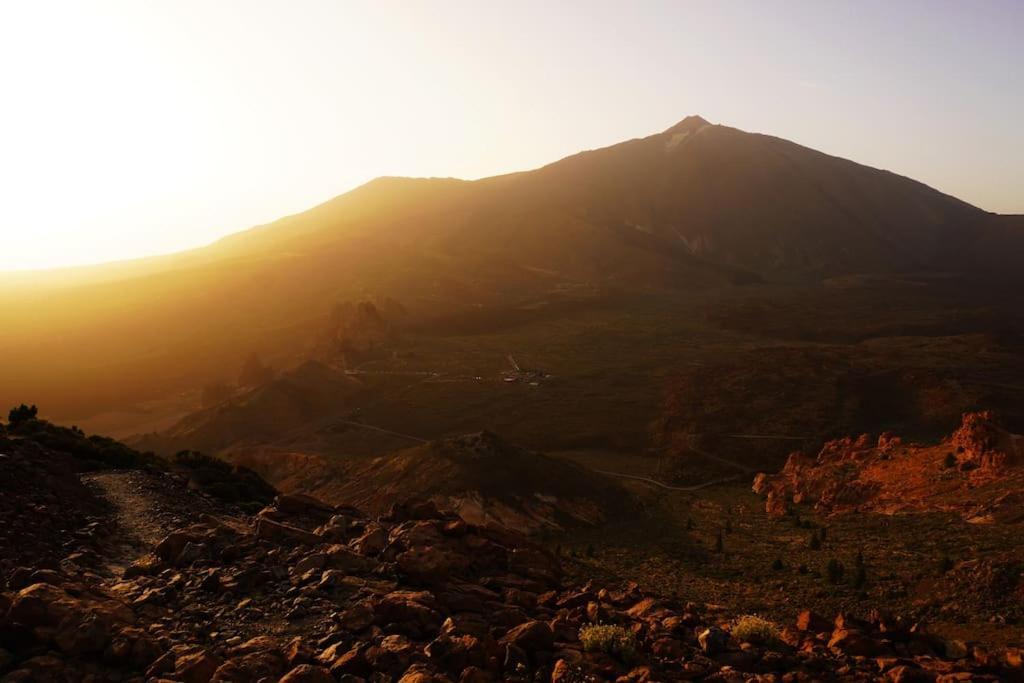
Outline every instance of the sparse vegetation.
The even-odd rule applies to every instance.
[[[738,641],[759,644],[768,644],[780,640],[780,632],[777,626],[772,622],[755,615],[746,615],[739,618],[732,627],[731,632],[733,637]]]
[[[244,467],[233,466],[229,463],[196,451],[179,451],[172,460],[174,466],[188,477],[190,484],[224,501],[234,503],[251,512],[256,511],[273,500],[277,491],[254,472]]]
[[[619,659],[624,662],[629,662],[636,658],[637,650],[637,641],[634,633],[618,625],[595,624],[582,627],[579,632],[579,638],[585,650],[603,652]]]
[[[23,418],[10,423],[11,433],[27,437],[48,448],[69,453],[80,459],[83,467],[88,470],[97,470],[115,467],[119,468],[160,469],[162,463],[151,453],[141,453],[113,439],[96,435],[88,436],[78,427],[62,427],[27,415],[35,415],[35,405],[28,412],[20,411]]]

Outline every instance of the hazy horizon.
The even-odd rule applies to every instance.
[[[767,8],[754,3],[644,3],[642,12],[611,4],[574,4],[552,8],[533,2],[500,9],[450,1],[439,5],[384,3],[217,3],[181,2],[141,6],[112,0],[86,3],[43,2],[0,9],[0,57],[18,67],[3,76],[4,89],[20,105],[0,111],[1,230],[5,241],[0,270],[32,270],[118,261],[186,250],[301,211],[380,176],[435,176],[473,179],[534,168],[577,152],[659,132],[687,115],[788,139],[814,149],[913,178],[991,212],[1024,214],[1024,138],[1017,130],[1024,106],[1020,71],[1024,50],[1013,29],[1024,21],[1024,8],[1016,3],[853,3],[822,6],[799,1]]]

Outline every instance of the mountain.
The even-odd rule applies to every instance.
[[[58,415],[83,416],[159,399],[233,373],[244,354],[255,351],[279,361],[298,359],[337,302],[387,296],[407,308],[409,325],[444,327],[462,315],[504,318],[507,311],[544,300],[594,301],[613,291],[695,291],[776,281],[811,282],[850,273],[965,272],[989,276],[1015,270],[1008,254],[1019,253],[1024,240],[1019,218],[997,217],[909,179],[827,155],[778,138],[745,132],[690,116],[661,133],[569,157],[539,169],[479,180],[381,178],[303,213],[240,233],[201,249],[169,257],[16,278],[0,295],[0,373],[5,379],[0,401],[17,402],[31,396]]]

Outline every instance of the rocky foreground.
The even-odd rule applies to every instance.
[[[0,681],[286,681],[290,682],[429,681],[816,681],[820,680],[987,681],[1024,679],[1020,651],[939,639],[924,627],[881,613],[825,619],[808,611],[785,627],[737,617],[720,606],[679,602],[644,593],[635,585],[567,585],[555,555],[513,531],[470,524],[425,502],[406,502],[377,517],[301,496],[280,496],[254,515],[210,495],[181,473],[110,468],[75,475],[82,462],[20,438],[0,440],[0,475],[8,493],[0,507],[3,544],[0,560],[7,588],[0,596]],[[166,525],[157,543],[143,542],[161,524]]]
[[[380,520],[370,519],[351,509],[335,509],[304,497],[282,497],[244,524],[211,516],[171,533],[112,581],[68,562],[60,570],[15,571],[0,601],[3,681],[166,680],[200,683],[207,681],[398,681],[587,680],[881,680],[904,681],[1010,680],[1022,674],[1020,651],[996,652],[934,637],[922,626],[876,613],[864,621],[845,614],[832,621],[805,612],[773,642],[745,642],[730,635],[727,614],[712,606],[668,602],[628,587],[563,586],[557,558],[512,532],[471,526],[426,504],[402,506]],[[581,639],[581,629],[595,623],[618,625],[633,648],[591,649]]]

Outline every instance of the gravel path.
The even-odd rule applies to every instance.
[[[152,545],[162,539],[168,532],[168,515],[161,510],[153,496],[147,492],[146,480],[149,475],[136,471],[118,471],[84,475],[82,479],[85,484],[93,488],[114,506],[117,520],[125,534],[139,545]]]
[[[83,475],[81,480],[112,505],[119,531],[116,535],[117,542],[108,559],[108,567],[117,577],[129,565],[147,552],[173,530],[186,526],[204,514],[224,515],[231,516],[231,512],[204,496],[186,488],[183,483],[163,474],[133,470],[94,473]]]

